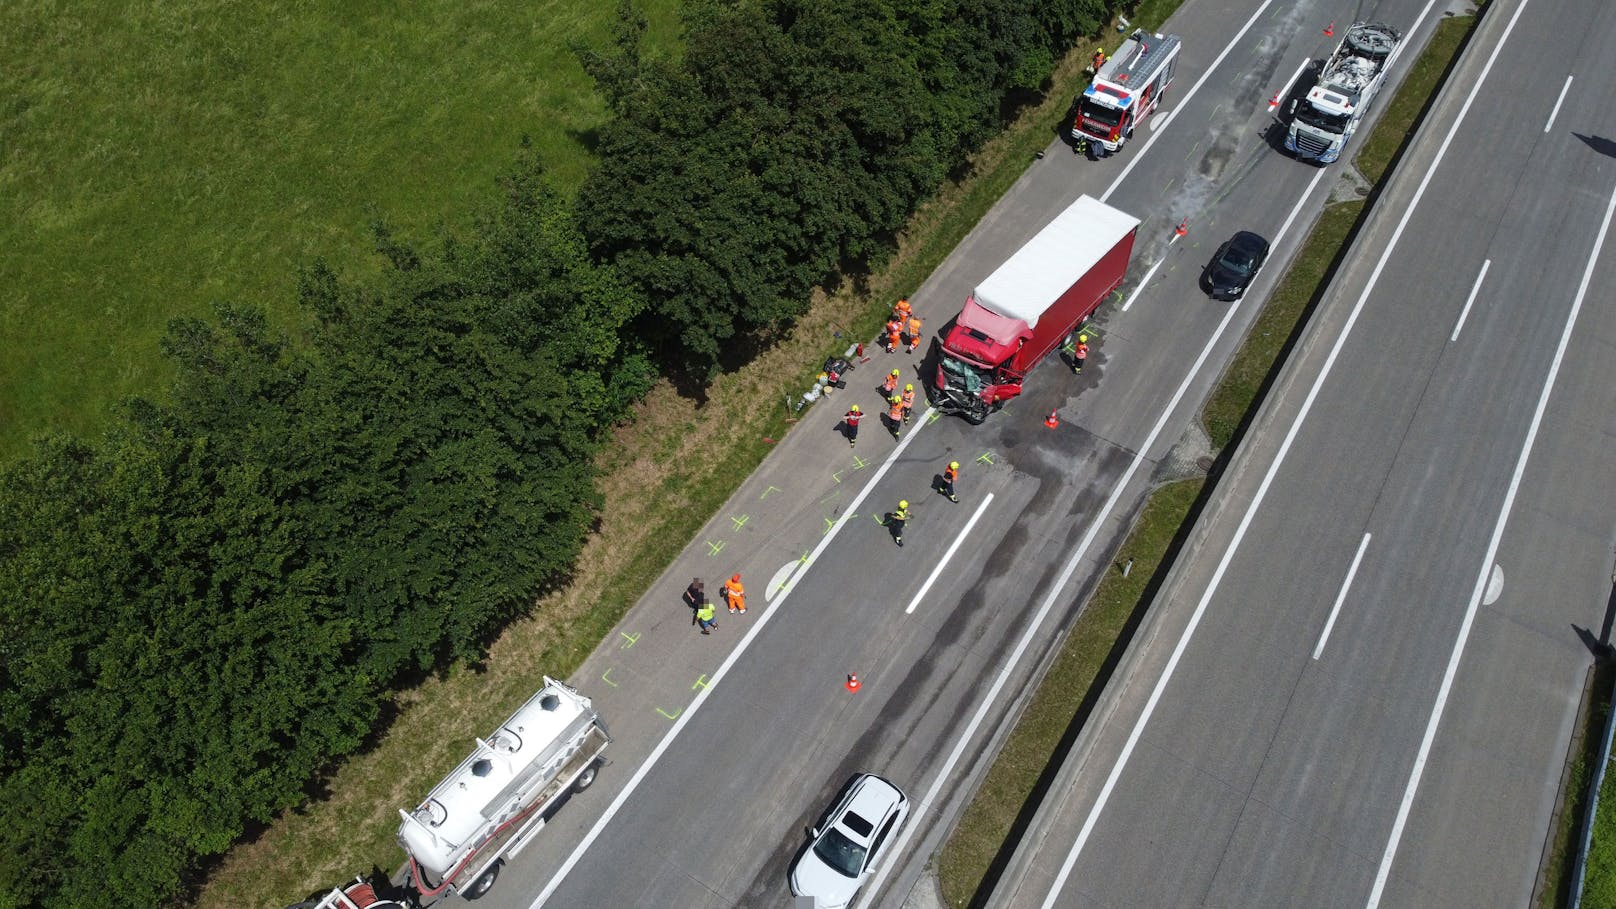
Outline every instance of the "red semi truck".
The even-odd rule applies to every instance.
[[[1125,274],[1140,220],[1085,195],[1080,197],[973,290],[943,341],[934,386],[928,389],[933,405],[946,413],[956,413],[977,424],[1006,401],[1020,394],[1026,374],[1054,349],[1120,285]]]

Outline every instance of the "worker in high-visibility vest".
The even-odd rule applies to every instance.
[[[899,369],[893,369],[884,380],[882,388],[884,396],[890,396],[896,393],[900,375]]]
[[[959,500],[955,492],[955,482],[958,476],[959,463],[955,461],[949,463],[941,475],[940,491],[956,504]]]
[[[913,311],[911,305],[907,299],[901,299],[895,304],[892,318],[901,322],[906,322]]]
[[[904,323],[895,317],[886,324],[886,342],[885,346],[886,352],[891,353],[895,351],[899,344]]]
[[[893,437],[897,439],[899,435],[899,431],[903,421],[903,410],[902,399],[894,394],[889,400],[889,410],[887,416]]]
[[[881,523],[892,530],[896,544],[901,547],[903,543],[903,535],[906,522],[910,518],[909,503],[905,500],[901,500],[896,511],[887,513]]]
[[[724,593],[728,604],[729,612],[733,614],[737,613],[746,614],[745,591],[741,579],[741,575],[737,573],[724,583]]]
[[[908,344],[908,352],[913,353],[917,348],[920,342],[920,335],[922,326],[922,322],[919,318],[911,316],[907,321],[906,330],[909,339]]]
[[[901,397],[902,419],[905,424],[910,421],[915,398],[915,392],[913,384],[906,384],[905,389]]]

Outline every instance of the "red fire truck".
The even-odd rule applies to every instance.
[[[1181,39],[1175,35],[1151,34],[1138,30],[1120,46],[1114,56],[1101,65],[1092,82],[1078,99],[1071,134],[1074,140],[1102,148],[1107,153],[1118,151],[1132,135],[1135,128],[1159,107],[1163,95],[1172,82],[1181,46]]]

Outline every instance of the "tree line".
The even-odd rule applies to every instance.
[[[574,201],[557,193],[525,150],[473,226],[420,247],[377,230],[382,275],[359,283],[316,263],[300,275],[299,298],[308,326],[288,336],[251,305],[219,305],[211,318],[174,320],[161,346],[177,375],[164,397],[123,402],[111,429],[97,439],[46,438],[0,475],[0,907],[152,907],[177,898],[205,859],[303,799],[312,781],[366,741],[388,696],[426,671],[480,656],[497,631],[567,577],[600,506],[591,465],[605,434],[661,374],[700,383],[804,312],[812,286],[879,260],[910,213],[1000,124],[1006,95],[1040,86],[1059,52],[1106,15],[1104,0],[691,0],[678,63],[643,54],[644,19],[625,2],[611,47],[577,49],[614,111],[599,140],[599,164]]]

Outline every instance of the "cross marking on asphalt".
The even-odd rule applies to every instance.
[[[992,451],[986,451],[975,459],[978,463],[985,463],[989,465],[993,465]]]
[[[637,641],[642,636],[638,633],[631,635],[626,632],[620,632],[620,635],[627,640],[627,643],[622,645],[621,649],[630,649]]]
[[[745,524],[749,521],[749,515],[744,514],[738,517],[732,515],[731,520],[734,525],[734,529],[738,531],[743,528]]]
[[[709,556],[717,556],[727,544],[723,541],[715,542],[711,541],[707,541],[710,551]]]
[[[698,678],[696,682],[692,687],[692,690],[703,689],[708,687],[706,674],[702,674]]]

